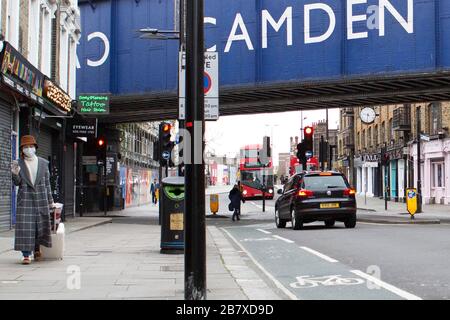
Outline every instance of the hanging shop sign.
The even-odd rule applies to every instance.
[[[96,115],[109,114],[109,103],[110,99],[109,95],[101,94],[83,94],[78,96],[78,113],[85,115]]]
[[[22,56],[12,45],[7,42],[0,41],[0,47],[1,55],[0,53],[1,65],[1,81],[24,96],[42,105],[44,104],[43,95],[44,75]]]
[[[72,100],[68,94],[66,93],[54,83],[47,78],[44,83],[44,91],[43,89],[44,97],[46,98],[54,105],[62,111],[68,113],[72,110]]]
[[[73,136],[77,137],[96,138],[97,136],[97,119],[83,119],[81,120],[73,120],[70,124],[69,130],[70,130],[68,133]]]

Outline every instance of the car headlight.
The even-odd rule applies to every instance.
[[[273,189],[270,189],[269,192],[271,194],[273,194]]]
[[[247,190],[244,190],[243,193],[245,195],[247,195],[248,191],[247,193]]]

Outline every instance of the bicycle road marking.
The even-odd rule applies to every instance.
[[[325,276],[313,277],[306,275],[308,276],[300,276],[296,277],[297,281],[290,284],[291,287],[297,289],[312,288],[320,286],[342,286],[359,285],[365,282],[362,278],[348,278],[341,275],[333,275]]]
[[[277,235],[275,235],[271,236],[277,239],[281,240],[288,243],[295,243],[294,241],[287,239]]]
[[[312,254],[313,254],[322,259],[332,263],[336,263],[339,261],[337,260],[332,258],[317,251],[307,247],[303,246],[300,247],[300,248]]]
[[[375,284],[399,296],[408,300],[422,300],[422,298],[405,291],[387,283],[375,277],[369,275],[359,270],[350,270],[350,272]]]
[[[256,229],[256,230],[266,234],[271,234],[271,232],[261,229]]]
[[[285,294],[291,299],[294,300],[298,300],[298,297],[294,294],[288,289],[272,275],[260,264],[246,248],[233,236],[225,228],[221,228],[221,230],[225,232],[247,255],[258,268]]]

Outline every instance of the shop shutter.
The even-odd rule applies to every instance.
[[[41,126],[39,133],[37,135],[37,142],[38,144],[37,155],[43,158],[48,161],[51,159],[52,153],[52,129],[51,129]]]
[[[11,229],[11,194],[12,190],[11,173],[11,132],[12,114],[11,107],[0,102],[0,179],[1,182],[0,187],[0,231],[5,231]]]
[[[64,201],[65,215],[69,216],[73,215],[73,203],[74,199],[73,195],[74,191],[74,184],[73,180],[74,174],[74,154],[73,143],[67,143],[66,153],[65,157],[64,166],[63,171],[64,169],[65,183],[65,197]]]

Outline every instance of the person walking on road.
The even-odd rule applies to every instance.
[[[18,188],[15,233],[15,241],[14,250],[22,252],[23,257],[22,264],[31,264],[30,257],[34,250],[34,260],[38,261],[41,259],[40,246],[52,247],[51,236],[51,225],[50,210],[55,207],[51,191],[50,180],[50,175],[48,167],[48,161],[42,158],[36,156],[36,150],[38,146],[34,137],[30,135],[26,135],[21,138],[20,149],[20,160],[12,162],[12,178],[14,183]]]
[[[235,217],[238,221],[240,220],[241,206],[241,200],[244,204],[246,202],[242,196],[239,186],[236,184],[230,192],[229,194],[229,198],[231,202],[231,206],[234,208],[234,212],[232,218],[233,221],[235,221]]]

